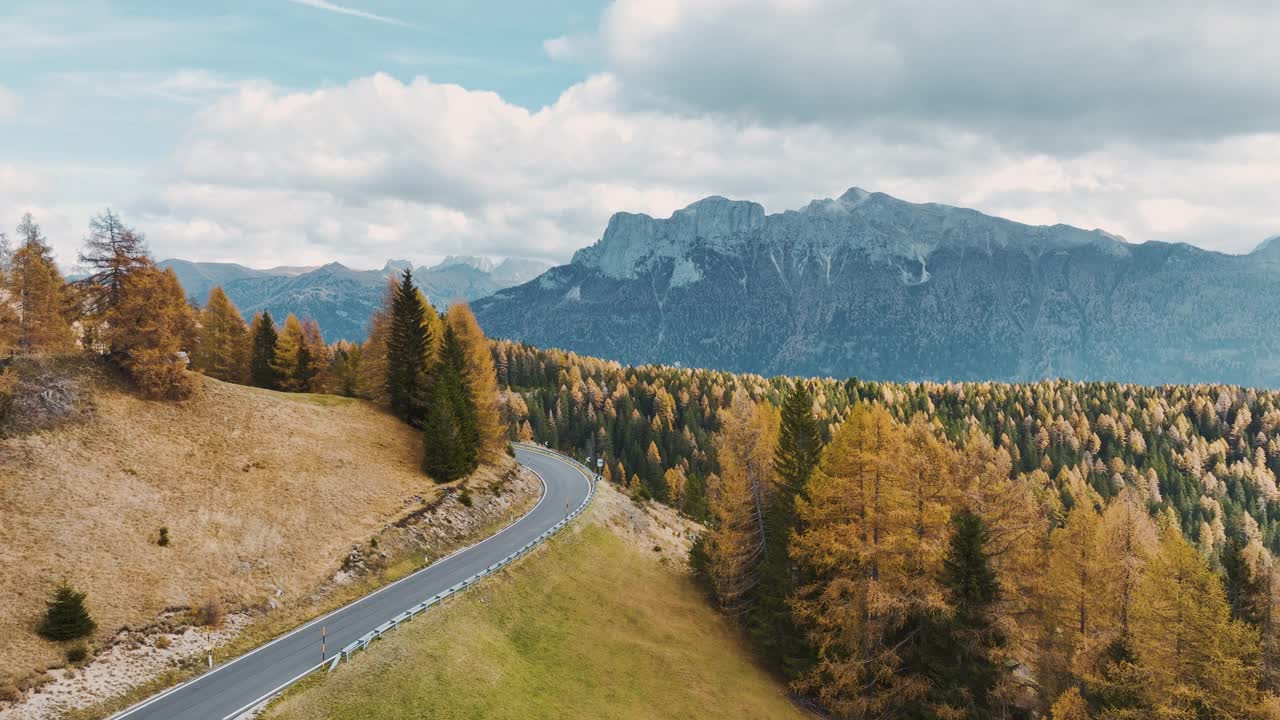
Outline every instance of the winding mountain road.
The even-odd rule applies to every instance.
[[[590,480],[585,473],[560,455],[517,446],[516,459],[542,477],[544,492],[537,505],[522,518],[492,536],[385,587],[189,681],[113,716],[113,720],[225,720],[236,717],[311,672],[321,663],[321,627],[327,628],[327,646],[330,658],[343,647],[415,605],[454,586],[503,559],[565,519],[590,497]]]

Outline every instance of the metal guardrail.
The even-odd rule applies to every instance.
[[[326,671],[334,670],[341,660],[348,658],[354,653],[367,648],[370,644],[401,624],[484,578],[504,568],[531,551],[567,525],[586,509],[595,496],[597,483],[595,474],[587,467],[573,458],[537,445],[525,443],[512,443],[524,449],[569,463],[585,475],[589,484],[588,495],[579,506],[563,519],[534,539],[498,562],[447,589],[415,605],[346,646],[329,662]]]

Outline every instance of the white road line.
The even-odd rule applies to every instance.
[[[179,690],[196,684],[205,679],[210,677],[242,660],[270,647],[275,644],[307,629],[314,625],[438,566],[459,554],[467,551],[499,536],[517,525],[533,514],[542,504],[548,493],[546,482],[539,472],[525,465],[538,478],[543,489],[542,494],[535,506],[513,522],[492,535],[454,552],[407,576],[376,590],[313,620],[225,663],[220,664],[208,672],[171,688],[133,706],[110,716],[109,720],[122,720],[132,714],[139,711]],[[317,666],[310,669],[299,678],[315,670]],[[253,702],[259,702],[270,694]],[[546,457],[555,457],[538,453]]]

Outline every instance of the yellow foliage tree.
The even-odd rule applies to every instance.
[[[502,455],[507,444],[505,427],[502,421],[498,403],[497,379],[490,346],[468,305],[464,303],[452,304],[446,314],[446,322],[456,335],[465,355],[465,380],[470,391],[475,407],[478,434],[480,439],[480,456],[482,460],[493,461]],[[428,319],[435,312],[427,312]]]
[[[182,354],[192,346],[195,332],[195,313],[187,303],[182,287],[171,269],[161,270],[148,261],[124,275],[118,302],[107,310],[104,339],[145,395],[156,398],[179,399],[189,397],[196,387],[197,377],[187,370],[188,359]]]
[[[231,302],[220,286],[215,286],[210,292],[207,303],[199,315],[199,325],[197,343],[193,351],[192,365],[205,374],[223,381],[243,384],[248,382],[249,364],[251,349],[248,327],[239,311]]]
[[[765,496],[772,481],[772,457],[778,433],[779,417],[775,408],[755,404],[742,395],[737,395],[728,410],[721,415],[721,429],[716,443],[720,450],[720,473],[710,478],[709,506],[714,522],[706,543],[709,571],[716,596],[722,608],[729,613],[740,613],[749,606],[750,592],[756,579],[755,570],[766,552],[764,519]]]
[[[1158,554],[1149,562],[1134,610],[1133,635],[1138,654],[1149,678],[1146,688],[1150,704],[1161,718],[1262,718],[1263,696],[1257,690],[1259,650],[1258,631],[1232,619],[1222,583],[1175,526],[1161,531]]]
[[[929,687],[927,678],[902,672],[904,662],[897,639],[921,606],[941,604],[943,590],[930,580],[937,568],[942,530],[938,522],[948,516],[932,489],[924,498],[914,497],[910,491],[930,482],[920,475],[933,476],[927,460],[917,460],[910,469],[902,460],[910,456],[903,431],[882,407],[859,404],[835,433],[797,506],[801,529],[793,539],[790,553],[804,575],[818,580],[800,589],[793,605],[797,617],[805,624],[818,655],[816,666],[801,685],[817,693],[824,706],[842,718],[889,716],[923,702]],[[935,454],[923,425],[912,432],[913,450]]]
[[[10,327],[11,343],[20,353],[61,353],[71,351],[76,343],[69,318],[70,299],[65,282],[54,261],[51,250],[37,225],[28,213],[19,227],[19,245],[10,262],[6,291],[16,307],[16,327]]]
[[[306,339],[302,324],[295,314],[289,313],[278,337],[275,362],[280,389],[289,392],[308,392],[310,383],[309,368],[306,362],[306,355],[301,355],[303,365],[299,365],[300,356],[306,346]]]
[[[1050,720],[1091,720],[1087,705],[1082,697],[1078,688],[1073,687],[1061,694],[1052,707],[1050,713]]]

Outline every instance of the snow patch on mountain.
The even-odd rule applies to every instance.
[[[832,259],[850,251],[866,255],[871,261],[925,264],[930,256],[942,249],[989,254],[998,249],[1014,248],[1032,256],[1090,245],[1113,257],[1126,257],[1131,251],[1123,239],[1100,230],[1085,230],[1065,225],[1032,226],[982,214],[978,211],[938,204],[917,204],[854,187],[835,199],[817,199],[798,210],[766,215],[760,204],[714,196],[696,202],[661,220],[642,214],[616,213],[598,242],[575,253],[572,263],[594,269],[613,279],[635,279],[662,260],[674,260],[680,275],[672,281],[687,284],[704,274],[694,258],[695,250],[707,250],[724,256],[747,257],[757,252],[767,254],[784,280],[787,276],[778,259],[784,256],[799,260],[787,263],[801,276],[809,258],[820,260],[829,272]],[[928,281],[926,269],[912,281]]]

